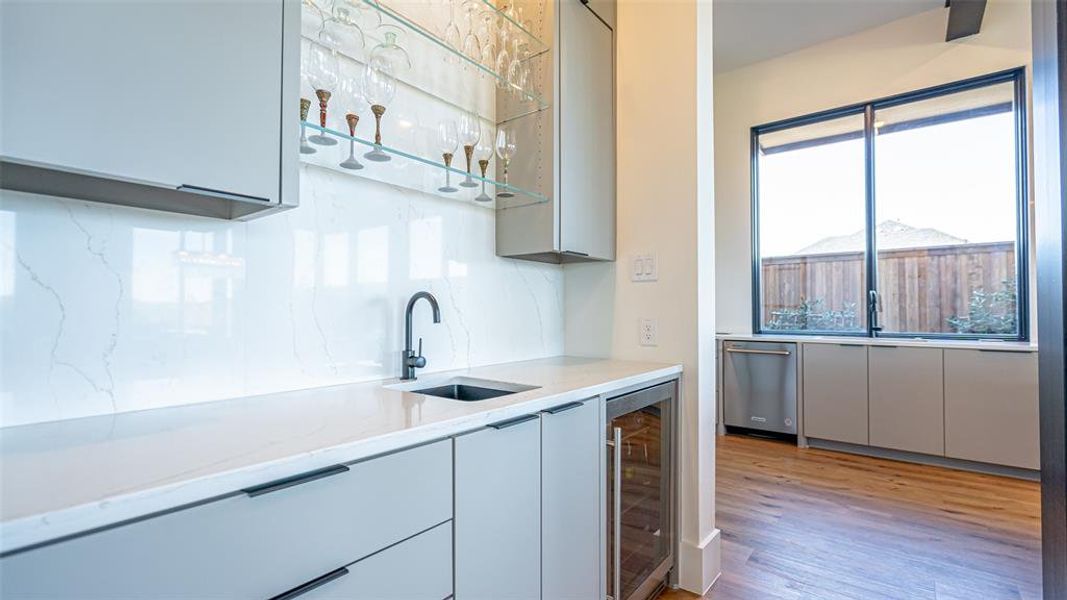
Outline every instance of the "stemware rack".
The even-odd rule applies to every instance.
[[[309,122],[304,125],[309,131],[337,139],[339,143],[332,146],[311,145],[317,151],[312,154],[300,154],[303,162],[350,175],[366,178],[455,200],[467,201],[487,208],[506,209],[546,202],[548,198],[541,193],[498,181],[488,177],[482,178],[474,168],[468,176],[478,186],[469,188],[457,185],[468,177],[465,170],[394,148]],[[363,165],[363,169],[353,170],[344,168],[339,165],[349,156],[350,141],[353,145],[355,158]],[[390,157],[385,163],[367,160],[363,154],[374,149]],[[444,192],[438,189],[444,186],[447,180],[456,191]],[[483,192],[489,197],[490,201],[480,201],[476,199]],[[510,194],[510,197],[500,197],[501,193]]]
[[[491,167],[483,178],[475,160],[469,173],[463,169],[462,147],[449,167],[439,154],[432,159],[421,154],[431,152],[411,137],[413,123],[424,119],[387,111],[386,123],[404,122],[406,137],[387,132],[380,144],[356,135],[330,127],[352,106],[339,105],[337,96],[330,107],[330,121],[321,126],[313,112],[301,125],[309,136],[318,135],[337,140],[335,145],[304,145],[316,152],[300,154],[302,162],[349,175],[373,180],[483,207],[501,209],[548,202],[547,196],[540,191],[494,179],[499,169]],[[355,0],[378,19],[378,29],[362,31],[363,47],[342,45],[332,48],[342,61],[347,60],[362,67],[366,65],[366,50],[387,30],[406,32],[406,49],[413,56],[442,60],[446,68],[415,68],[394,74],[396,81],[403,84],[407,94],[456,113],[470,112],[477,115],[490,127],[549,107],[548,101],[532,85],[518,86],[502,73],[447,43],[428,26],[412,16],[422,7],[428,7],[425,0],[386,2],[379,0]],[[480,10],[493,16],[513,42],[517,39],[527,50],[525,62],[549,56],[549,46],[509,13],[488,0],[475,0]],[[320,44],[315,33],[326,24],[315,22],[318,15],[312,14],[312,20],[304,19],[301,36],[307,44]],[[350,154],[350,145],[363,168],[353,169],[342,166]],[[387,161],[365,160],[367,150],[380,152],[389,157]],[[365,114],[360,126],[365,135],[369,135]],[[460,182],[474,185],[465,188]]]

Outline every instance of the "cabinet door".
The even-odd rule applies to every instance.
[[[804,344],[803,362],[804,436],[863,445],[868,444],[868,394],[867,349],[864,345],[832,344]]]
[[[559,51],[560,55],[559,111],[559,166],[560,251],[609,260],[615,259],[615,144],[613,31],[578,0],[563,0],[559,3],[560,19]]]
[[[945,350],[945,450],[948,457],[1033,469],[1039,469],[1039,428],[1037,354],[1026,352],[991,352],[975,350]]]
[[[942,349],[926,348],[871,346],[868,350],[869,363],[869,439],[872,446],[936,455],[944,455],[944,410]]]
[[[540,600],[541,553],[540,420],[537,415],[531,415],[455,438],[455,593],[458,600]]]
[[[189,186],[279,202],[281,169],[283,0],[264,0],[253,2],[122,2],[87,0],[75,2],[5,2],[0,5],[1,40],[0,87],[5,91],[0,117],[4,125],[0,143],[0,154],[18,160],[172,187]]]
[[[446,440],[348,465],[348,470],[309,476],[296,486],[294,480],[236,494],[204,504],[0,558],[0,589],[4,598],[78,599],[155,598],[269,598],[449,520],[452,515],[452,443]]]
[[[542,414],[542,578],[542,597],[547,600],[597,600],[600,596],[600,528],[601,522],[599,494],[601,478],[599,455],[599,413],[597,400],[574,403],[551,409]]]
[[[308,591],[298,596],[302,600],[441,600],[452,595],[452,523],[445,523],[347,567],[330,573],[303,586]]]

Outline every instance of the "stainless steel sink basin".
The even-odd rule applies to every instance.
[[[435,380],[421,380],[386,386],[391,389],[461,401],[479,401],[529,390],[536,389],[536,386],[494,381],[463,377],[452,377]]]
[[[464,401],[477,401],[514,393],[514,391],[502,390],[495,389],[471,385],[457,384],[450,384],[412,391],[415,393],[423,394]]]

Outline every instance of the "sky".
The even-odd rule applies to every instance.
[[[917,228],[933,228],[970,242],[1011,241],[1015,238],[1016,216],[1014,124],[1011,112],[876,136],[876,222],[895,220]],[[789,255],[826,237],[851,234],[865,227],[863,141],[859,139],[763,156],[759,159],[760,221],[760,243],[762,256]]]

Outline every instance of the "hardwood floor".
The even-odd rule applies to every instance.
[[[717,526],[722,530],[723,574],[705,598],[712,600],[844,599],[1037,600],[1041,597],[1040,548],[1040,492],[1038,483],[812,449],[800,449],[785,443],[734,436],[717,437]],[[671,590],[660,597],[664,600],[696,599],[695,595]]]

